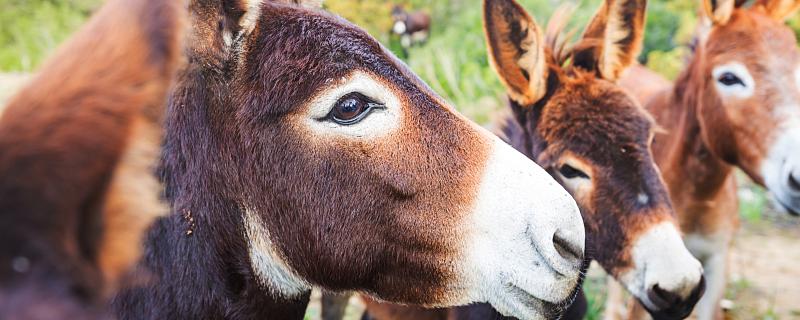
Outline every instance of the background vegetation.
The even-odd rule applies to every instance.
[[[483,124],[489,121],[489,114],[503,105],[503,89],[487,62],[482,30],[480,0],[458,0],[442,1],[420,0],[326,0],[327,9],[341,15],[364,28],[403,58],[431,87],[450,101],[468,116]],[[77,28],[103,0],[0,0],[0,72],[31,72],[62,41]],[[679,71],[694,29],[697,4],[696,0],[650,0],[649,5],[645,49],[640,60],[655,70],[671,78]],[[422,10],[431,14],[433,23],[430,41],[423,46],[412,48],[406,56],[400,51],[398,39],[390,36],[391,20],[390,12],[394,3],[402,3],[410,10]],[[519,0],[543,26],[554,9],[567,0]],[[597,8],[601,0],[575,0],[578,9],[573,18],[573,27],[582,28]],[[800,31],[800,19],[795,19],[789,23]]]
[[[367,30],[403,59],[412,69],[436,91],[452,103],[462,112],[479,123],[486,124],[491,121],[491,115],[505,106],[503,88],[487,61],[482,28],[480,0],[396,0],[392,2],[381,0],[324,0],[327,9],[344,17]],[[0,73],[28,73],[36,70],[37,66],[97,8],[103,0],[0,0]],[[674,78],[681,69],[696,22],[697,0],[650,0],[645,45],[640,61],[669,78]],[[430,39],[426,44],[410,49],[407,54],[400,50],[398,39],[389,34],[392,23],[390,12],[394,3],[403,3],[408,10],[422,10],[431,14],[433,22]],[[741,214],[746,222],[755,223],[762,220],[768,202],[765,192],[757,187],[747,186],[740,191],[742,203]],[[553,10],[566,1],[556,0],[519,0],[536,18],[539,25],[545,25]],[[580,29],[586,24],[602,0],[574,0],[577,7],[571,26]],[[599,319],[604,294],[602,283],[592,279],[588,285],[591,313],[589,319]],[[796,31],[800,30],[800,19],[795,18],[789,22]]]

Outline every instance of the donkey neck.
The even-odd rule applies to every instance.
[[[252,269],[244,225],[244,212],[241,201],[241,185],[235,148],[240,145],[235,128],[227,117],[230,106],[225,96],[226,88],[224,75],[192,70],[182,74],[178,86],[171,97],[165,123],[166,132],[161,172],[172,213],[156,222],[150,231],[145,245],[146,252],[133,284],[115,299],[114,309],[122,319],[133,315],[144,318],[194,318],[198,319],[247,318],[302,319],[310,296],[309,291],[289,299],[283,299],[273,294],[274,290],[263,286]]]
[[[664,91],[649,100],[647,106],[665,132],[657,135],[653,144],[653,151],[657,162],[662,171],[676,206],[680,208],[683,203],[692,200],[708,200],[718,194],[733,173],[732,166],[713,153],[711,148],[703,138],[704,130],[698,117],[705,92],[701,67],[702,53],[696,52],[687,69],[679,77],[672,88]]]
[[[499,129],[499,133],[503,139],[518,151],[522,153],[532,160],[538,163],[537,158],[546,147],[546,141],[539,136],[536,129],[539,121],[544,103],[538,104],[529,109],[520,105],[509,98],[509,105],[511,110],[501,121]]]

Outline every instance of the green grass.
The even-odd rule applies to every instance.
[[[433,89],[454,105],[462,113],[479,123],[487,124],[498,109],[505,107],[504,88],[489,65],[483,32],[481,6],[473,0],[455,0],[447,2],[441,1],[430,7],[427,1],[407,1],[407,8],[419,8],[431,14],[433,22],[430,39],[425,45],[411,48],[407,56],[399,50],[395,39],[388,35],[388,29],[379,34],[373,34],[380,39],[390,38],[385,43],[399,56],[404,58],[409,66]],[[560,2],[545,0],[520,0],[524,7],[536,17],[538,24],[545,26],[549,16]],[[579,6],[575,15],[576,21],[585,20],[594,12],[599,1],[593,0],[585,0]]]
[[[767,197],[767,193],[762,187],[750,186],[748,187],[740,188],[739,192],[740,210],[740,216],[746,221],[750,223],[756,223],[762,220],[763,213],[768,204]]]
[[[586,320],[598,320],[602,319],[606,297],[607,278],[604,275],[603,277],[595,278],[590,277],[586,279],[583,285],[583,289],[588,301],[588,306],[587,313],[585,317]]]
[[[409,65],[425,82],[467,116],[479,123],[487,124],[496,110],[505,107],[504,89],[488,62],[482,27],[481,6],[477,0],[426,1],[420,0],[404,0],[406,8],[422,10],[430,14],[433,22],[430,39],[425,45],[411,48],[406,55],[401,51],[397,42],[389,33],[391,22],[389,15],[390,6],[376,6],[367,0],[328,0],[325,5],[331,10],[366,28],[371,34],[382,41]],[[691,39],[695,17],[695,0],[651,0],[649,4],[648,21],[644,50],[641,60],[670,78],[674,78],[682,67],[685,49],[680,46]],[[542,27],[546,26],[549,17],[558,6],[567,1],[547,0],[518,0],[531,13]],[[600,5],[600,0],[571,1],[577,6],[570,27],[582,30]],[[377,12],[373,15],[362,15],[357,12]],[[384,15],[382,19],[374,16]]]
[[[79,27],[100,2],[99,0],[72,0],[68,1],[44,0],[0,0],[0,71],[7,72],[28,72],[34,70],[56,47]]]
[[[490,121],[490,117],[496,110],[505,106],[503,87],[488,64],[482,30],[481,7],[477,0],[428,1],[424,0],[405,0],[406,8],[421,9],[431,14],[433,23],[430,41],[423,46],[412,48],[404,58],[409,66],[436,91],[470,118],[484,124]],[[31,72],[96,9],[101,0],[0,0],[0,72]],[[326,8],[349,19],[367,30],[399,55],[403,56],[396,39],[390,36],[389,30],[392,22],[390,17],[391,3],[377,0],[326,0]],[[662,50],[667,53],[674,48],[677,41],[672,41],[672,35],[679,31],[684,14],[662,14],[667,10],[686,10],[680,5],[691,0],[677,0],[678,4],[662,0],[651,2],[651,9],[658,11],[651,14],[646,50]],[[540,25],[545,26],[552,11],[562,2],[555,0],[520,0],[524,7],[534,15]],[[600,0],[578,0],[573,25],[582,28],[598,7]],[[669,73],[678,67],[679,54],[652,55],[659,66],[670,66],[669,70],[658,70]]]

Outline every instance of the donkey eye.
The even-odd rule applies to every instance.
[[[744,81],[734,74],[730,72],[726,72],[719,76],[718,81],[722,84],[726,86],[731,86],[738,85],[745,86]]]
[[[589,179],[589,176],[585,173],[569,165],[564,164],[566,165],[562,165],[559,169],[559,173],[563,176],[568,179],[579,178]]]
[[[329,119],[341,125],[351,125],[357,123],[365,118],[372,110],[385,108],[385,106],[374,101],[359,93],[351,93],[344,96],[337,101],[328,116]]]

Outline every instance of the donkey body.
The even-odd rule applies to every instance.
[[[614,81],[639,53],[644,29],[645,0],[607,0],[587,27],[581,40],[571,50],[559,35],[568,15],[562,9],[552,18],[545,38],[536,23],[519,4],[511,0],[485,0],[484,17],[490,58],[509,94],[511,113],[500,125],[501,135],[515,147],[544,168],[572,194],[581,209],[593,258],[644,304],[654,317],[661,319],[679,319],[688,316],[703,291],[702,269],[683,244],[666,189],[649,149],[655,126],[650,115]],[[486,315],[497,317],[486,304],[453,309],[448,312],[430,311],[430,318],[485,319]],[[420,310],[412,309],[404,315],[395,308],[369,302],[369,314],[391,315],[394,319],[418,317]],[[583,319],[585,305],[577,304],[567,313],[570,318]]]
[[[400,5],[393,6],[392,13],[393,23],[392,32],[399,36],[400,36],[402,48],[407,49],[416,44],[426,42],[429,36],[431,25],[431,19],[430,15],[422,11],[408,12]]]
[[[168,212],[160,202],[160,189],[155,173],[161,140],[161,119],[169,86],[182,58],[181,42],[184,7],[174,1],[114,0],[108,3],[42,67],[38,74],[10,102],[0,121],[0,319],[83,319],[107,316],[107,304],[112,292],[124,284],[124,276],[140,255],[141,236],[154,218]]]
[[[653,77],[651,71],[639,67],[629,74],[625,82],[630,90],[637,93],[666,132],[657,135],[653,147],[656,160],[663,174],[678,215],[687,246],[704,265],[709,288],[697,308],[698,319],[722,318],[719,303],[724,294],[729,247],[738,224],[738,203],[733,168],[738,167],[756,182],[767,187],[779,205],[791,213],[800,212],[800,150],[800,81],[800,54],[794,34],[784,23],[784,19],[796,11],[800,4],[796,1],[759,1],[747,8],[740,6],[746,1],[702,1],[704,14],[697,38],[697,45],[687,67],[672,86],[667,86],[658,92],[647,95],[640,80],[642,75]]]
[[[155,222],[146,243],[146,255],[136,274],[142,281],[118,294],[113,305],[120,318],[250,318],[301,319],[313,285],[336,291],[355,290],[386,300],[442,307],[486,300],[506,314],[528,318],[559,312],[579,284],[583,258],[584,234],[577,207],[567,193],[545,172],[509,146],[456,113],[371,37],[347,22],[313,8],[275,2],[195,0],[190,3],[191,31],[187,51],[189,63],[180,73],[168,107],[162,174],[173,213]],[[521,195],[534,190],[535,198]]]

